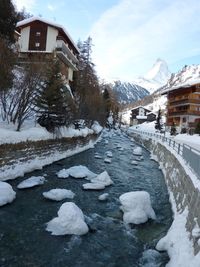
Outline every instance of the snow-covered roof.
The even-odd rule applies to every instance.
[[[189,66],[184,66],[182,70],[175,74],[172,74],[170,79],[166,87],[162,92],[162,94],[165,94],[170,91],[176,90],[180,88],[185,88],[198,84],[200,84],[200,65],[191,65]]]
[[[131,111],[141,108],[144,108],[142,109],[146,110],[150,112],[150,110],[142,106],[138,106],[136,107],[131,109]]]
[[[77,51],[78,53],[79,51],[79,50],[77,46],[74,42],[72,38],[65,28],[61,25],[42,18],[40,17],[34,16],[32,17],[31,17],[27,19],[25,19],[17,23],[16,28],[21,27],[34,21],[40,21],[47,24],[59,29],[63,30],[63,31],[69,39]]]

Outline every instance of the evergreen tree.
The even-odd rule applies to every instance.
[[[176,135],[176,127],[174,121],[173,123],[170,130],[170,135]]]
[[[7,40],[10,43],[14,43],[15,41],[14,37],[14,33],[17,21],[17,13],[16,13],[14,5],[13,5],[11,0],[0,0],[0,38]]]
[[[101,95],[100,88],[98,78],[95,71],[93,63],[91,59],[92,47],[92,41],[90,37],[84,42],[79,41],[78,46],[80,53],[79,58],[79,62],[78,67],[79,71],[75,73],[74,77],[74,81],[72,85],[74,94],[78,108],[77,118],[85,119],[90,123],[95,120],[99,120],[101,123],[105,119],[105,115],[104,111],[102,93]]]
[[[160,130],[158,131],[162,131],[163,127],[161,114],[161,110],[159,109],[155,124],[155,129]]]
[[[74,106],[72,96],[70,92],[63,82],[60,71],[59,63],[55,62],[47,77],[42,87],[38,92],[36,100],[36,104],[38,117],[38,122],[41,126],[45,127],[48,131],[53,132],[59,127],[68,125],[73,121]]]
[[[200,135],[200,120],[196,125],[195,129],[195,133]]]

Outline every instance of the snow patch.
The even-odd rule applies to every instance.
[[[66,198],[73,199],[75,195],[71,190],[64,189],[60,189],[56,188],[57,189],[51,189],[51,190],[47,192],[43,192],[43,195],[45,198],[57,201],[60,201]]]
[[[17,188],[20,189],[24,189],[33,187],[44,184],[45,180],[46,179],[42,176],[37,176],[39,177],[32,176],[34,177],[31,177],[23,181],[17,185]]]

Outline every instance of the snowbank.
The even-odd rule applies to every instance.
[[[156,217],[154,211],[151,206],[150,196],[148,192],[144,191],[136,191],[134,192],[130,192],[123,194],[119,197],[119,199],[122,205],[120,208],[124,213],[123,218],[124,222],[128,224],[130,223],[137,224],[144,223],[149,219],[147,218],[155,219]]]
[[[57,217],[53,219],[49,222],[47,224],[46,230],[50,232],[51,232],[52,235],[83,235],[87,233],[89,229],[87,225],[84,220],[84,216],[82,211],[81,210],[77,205],[72,202],[65,202],[60,208],[58,212],[58,217]]]
[[[0,206],[2,206],[8,203],[10,203],[15,199],[16,195],[15,191],[13,190],[11,185],[5,182],[1,182],[0,180]]]
[[[18,184],[17,188],[19,189],[23,189],[30,188],[35,186],[44,184],[45,180],[46,179],[42,176],[37,176],[39,177],[32,176],[34,177],[31,177],[25,180]]]
[[[94,178],[97,174],[94,173],[89,170],[86,166],[81,165],[77,166],[74,166],[70,168],[66,169],[63,169],[57,173],[57,176],[60,178],[68,178],[70,176],[74,178],[80,179],[82,178],[86,178],[86,176],[89,180],[90,179]]]
[[[188,213],[187,208],[183,213],[179,214],[180,213],[175,212],[175,215],[174,220],[166,236],[163,237],[158,243],[156,247],[157,250],[162,251],[167,251],[170,258],[170,260],[166,267],[175,267],[173,266],[180,267],[199,267],[200,265],[200,253],[199,253],[195,256],[194,257],[193,247],[190,241],[190,237],[188,232],[186,231],[186,227],[185,227],[187,220]]]
[[[66,198],[73,199],[75,195],[71,190],[64,189],[60,189],[56,188],[58,189],[51,189],[51,190],[47,192],[43,192],[43,195],[45,198],[57,201],[60,201]]]
[[[6,124],[1,122],[0,126],[0,144],[9,143],[16,143],[30,141],[35,141],[53,139],[55,138],[54,134],[49,132],[44,128],[39,125],[37,125],[34,127],[32,126],[33,124],[27,128],[26,129],[26,125],[24,126],[20,132],[18,132],[12,127]],[[98,134],[102,131],[102,127],[97,123],[99,122],[95,122],[90,129],[86,127],[82,129],[74,129],[74,127],[61,127],[58,132],[57,134],[61,139],[62,137],[69,138],[82,136],[85,137],[91,134]]]

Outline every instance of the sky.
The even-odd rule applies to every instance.
[[[19,10],[24,6],[26,11],[36,16],[40,15],[44,18],[63,25],[70,34],[74,41],[84,40],[91,35],[93,42],[93,48],[92,59],[96,66],[96,70],[99,77],[106,80],[120,79],[126,81],[133,81],[136,77],[145,75],[159,57],[166,61],[171,72],[177,72],[185,65],[196,64],[200,64],[200,0],[72,0],[13,0]]]

